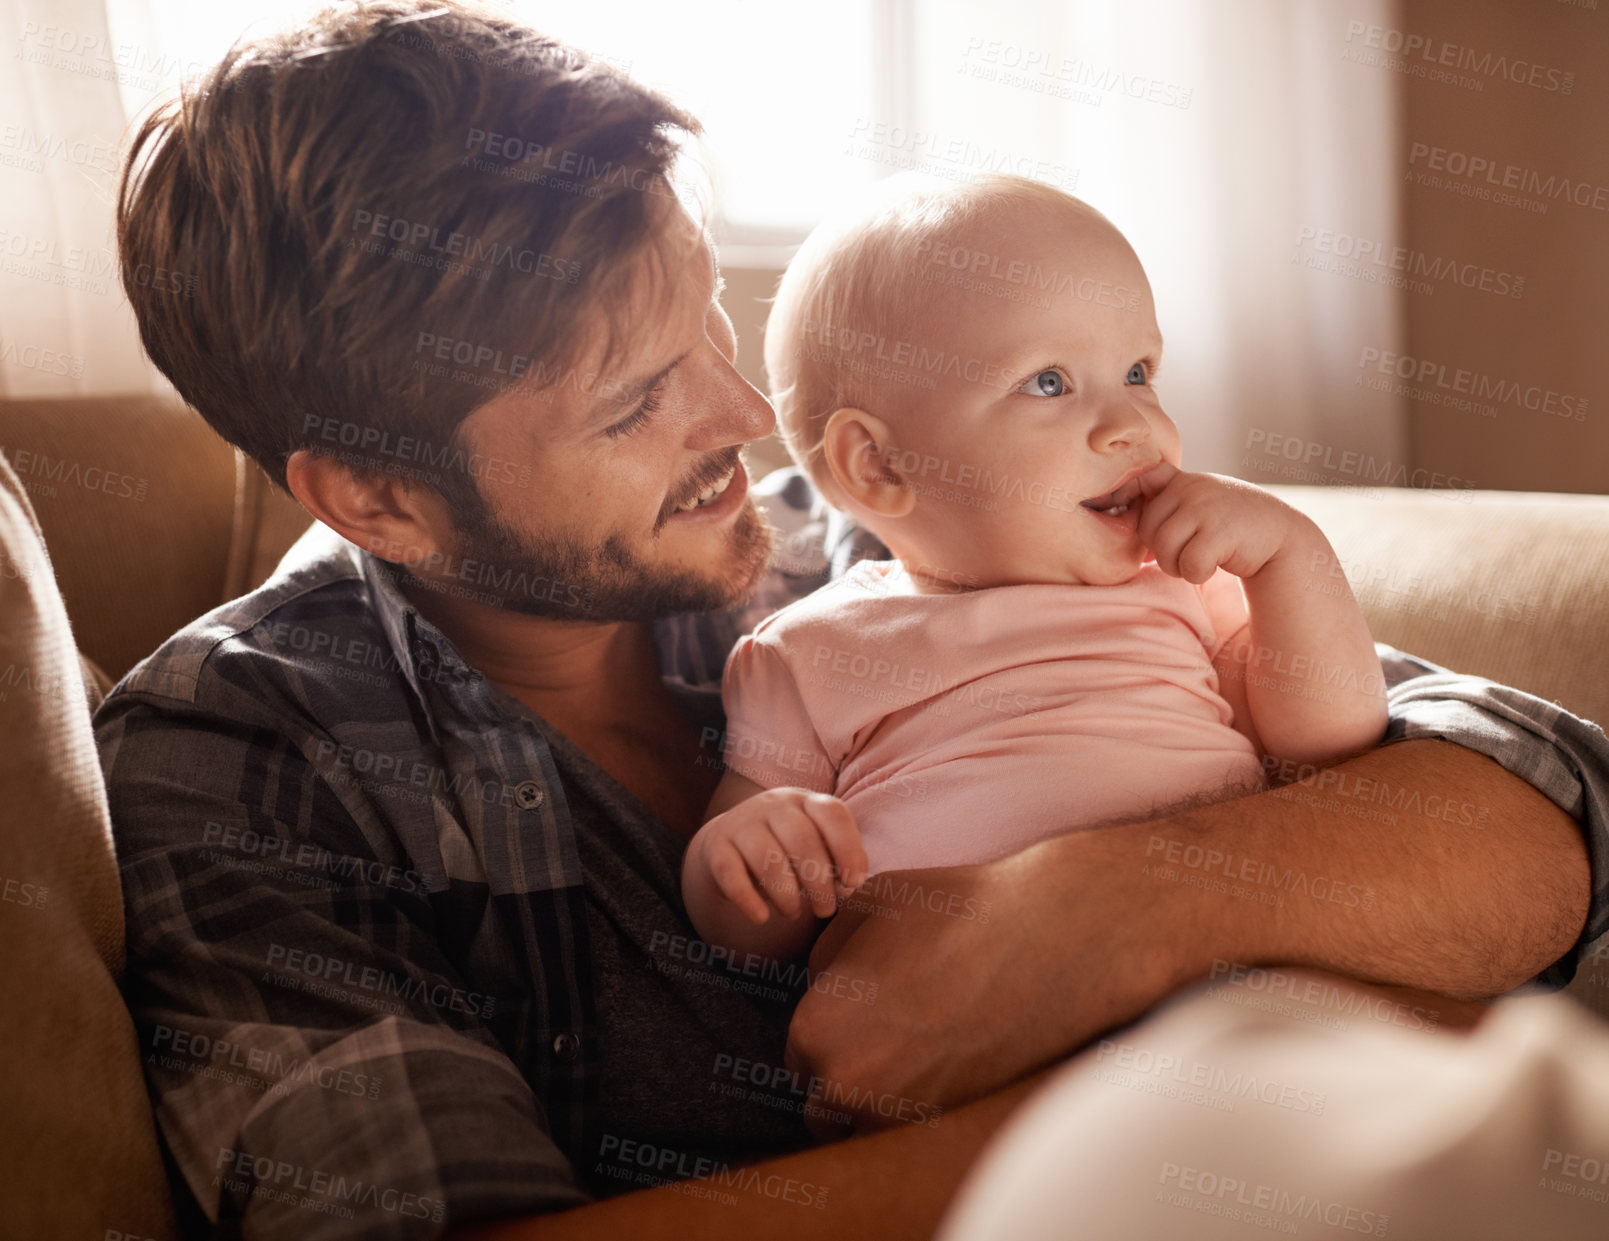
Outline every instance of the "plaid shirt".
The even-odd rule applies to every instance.
[[[597,1150],[597,1022],[578,835],[548,729],[463,661],[450,642],[405,600],[380,562],[315,526],[262,588],[190,624],[126,677],[96,715],[127,904],[128,990],[159,1125],[188,1191],[222,1235],[428,1237],[467,1220],[569,1208],[590,1198],[576,1167]],[[1609,748],[1601,732],[1549,703],[1381,648],[1392,689],[1389,739],[1441,736],[1495,757],[1585,824],[1597,890],[1583,945],[1609,930]],[[755,490],[782,539],[772,573],[753,602],[730,613],[670,618],[658,625],[662,673],[675,688],[716,686],[731,643],[763,616],[884,548],[822,504],[797,471],[780,471]],[[1543,976],[1559,986],[1574,973],[1575,952]]]

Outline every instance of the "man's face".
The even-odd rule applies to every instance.
[[[454,505],[458,556],[487,565],[483,576],[502,607],[527,614],[590,621],[644,620],[675,613],[728,606],[749,597],[768,566],[774,537],[754,507],[739,446],[770,433],[776,419],[766,399],[736,372],[733,327],[718,302],[719,281],[712,252],[693,221],[678,207],[670,213],[656,261],[646,259],[617,327],[620,342],[605,369],[603,317],[578,363],[538,393],[511,390],[478,409],[463,425],[464,439],[483,457],[530,465],[522,485],[504,478],[479,480],[480,505]]]

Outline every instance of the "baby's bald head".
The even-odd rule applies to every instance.
[[[988,312],[989,298],[975,295],[980,284],[1029,295],[1037,272],[1013,257],[1013,244],[1052,224],[1065,231],[1073,224],[1081,241],[1092,248],[1118,247],[1133,255],[1122,235],[1094,207],[1042,183],[1012,176],[993,175],[958,184],[925,185],[917,178],[900,176],[883,183],[870,206],[817,227],[791,262],[779,286],[766,328],[765,357],[780,429],[793,457],[831,501],[838,491],[821,455],[824,428],[833,411],[854,406],[893,420],[919,401],[948,363],[931,330],[939,320]]]

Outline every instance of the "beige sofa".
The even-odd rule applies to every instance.
[[[0,476],[0,672],[0,767],[6,816],[0,823],[0,898],[0,963],[5,1071],[0,1083],[0,1200],[9,1204],[3,1231],[16,1236],[167,1237],[173,1229],[132,1026],[115,986],[123,962],[121,909],[103,792],[90,734],[83,680],[114,680],[182,623],[259,583],[307,523],[306,515],[181,406],[157,399],[0,402],[0,447],[15,469]],[[1336,572],[1353,581],[1376,637],[1451,667],[1485,675],[1551,699],[1590,719],[1609,719],[1609,497],[1490,493],[1465,494],[1276,488],[1320,522],[1338,549]],[[1571,991],[1609,1013],[1609,964],[1588,962]],[[74,646],[90,669],[81,679]]]

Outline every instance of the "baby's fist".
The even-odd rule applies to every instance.
[[[1256,485],[1216,474],[1185,472],[1164,463],[1139,478],[1145,500],[1136,530],[1163,572],[1199,585],[1209,580],[1219,567],[1243,579],[1253,576],[1280,552],[1294,526],[1306,520],[1300,513]]]
[[[723,895],[753,923],[767,923],[773,909],[789,920],[798,919],[807,909],[818,918],[831,917],[841,899],[864,882],[868,863],[855,818],[845,803],[833,796],[797,788],[776,788],[763,791],[711,819],[701,830],[704,860],[712,880]]]

